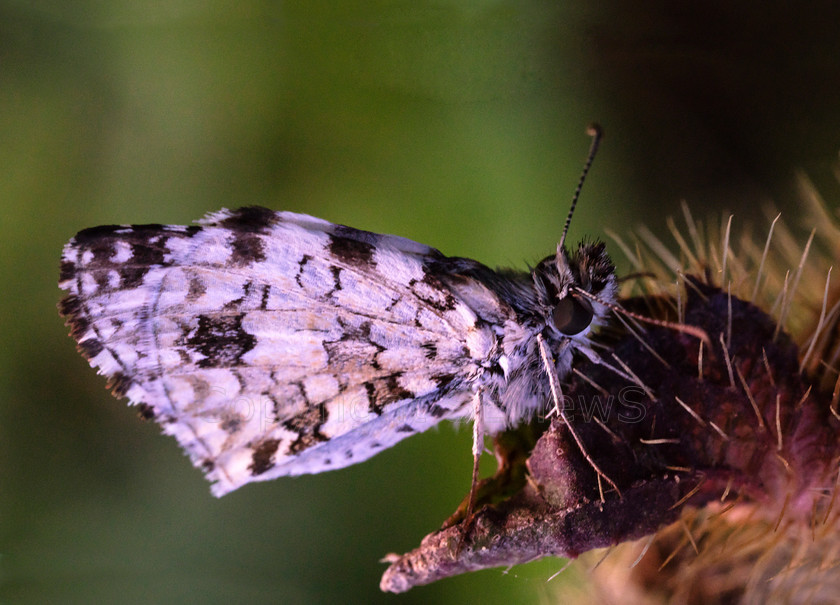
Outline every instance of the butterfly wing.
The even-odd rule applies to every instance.
[[[191,227],[152,225],[98,227],[80,232],[64,249],[60,286],[69,293],[59,306],[81,351],[108,381],[117,396],[126,396],[173,435],[213,483],[213,493],[220,496],[250,481],[328,470],[359,462],[444,418],[469,416],[470,382],[481,358],[489,355],[495,339],[485,323],[478,320],[472,306],[479,304],[486,311],[500,304],[496,296],[475,279],[469,285],[470,305],[436,278],[431,266],[445,266],[447,259],[435,249],[401,238],[351,229],[308,216],[253,207],[215,213]]]

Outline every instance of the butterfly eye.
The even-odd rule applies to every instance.
[[[591,324],[593,317],[593,310],[591,305],[586,299],[579,299],[572,296],[568,296],[558,302],[553,311],[552,316],[555,326],[562,334],[569,336],[575,335],[585,330]]]

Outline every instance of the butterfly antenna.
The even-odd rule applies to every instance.
[[[603,135],[603,131],[599,124],[593,123],[588,126],[587,133],[592,139],[590,147],[584,167],[574,194],[571,206],[567,216],[558,248],[558,250],[563,248],[569,227],[585,180],[593,162]]]

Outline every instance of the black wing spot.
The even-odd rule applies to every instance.
[[[433,342],[429,342],[421,344],[421,348],[426,349],[425,357],[433,361],[437,356],[438,352],[437,347]]]
[[[152,266],[164,266],[168,264],[165,257],[168,252],[166,245],[169,237],[160,237],[131,243],[132,258],[123,265],[115,264],[115,268],[120,275],[122,287],[128,289],[135,288],[142,284],[142,280]]]
[[[240,208],[231,212],[229,216],[217,224],[222,227],[237,231],[261,232],[269,228],[278,222],[279,218],[276,212],[267,208],[258,206],[249,206]]]
[[[313,257],[307,254],[304,254],[298,264],[299,269],[297,275],[295,276],[295,280],[298,286],[302,289],[304,289],[304,285],[301,280],[304,271],[306,266],[309,261],[313,260]]]
[[[186,340],[186,344],[201,353],[203,357],[198,363],[199,367],[226,367],[237,365],[244,354],[253,349],[256,344],[256,338],[251,334],[245,331],[242,326],[242,320],[245,313],[232,316],[222,316],[202,315],[198,316],[198,325],[190,338]]]
[[[205,294],[207,289],[206,283],[199,277],[194,276],[190,278],[186,300],[189,302],[195,302]]]
[[[137,406],[137,412],[139,418],[145,421],[153,420],[155,417],[155,413],[153,408],[147,404],[143,403],[139,403]]]
[[[334,266],[329,268],[333,278],[333,288],[324,296],[329,297],[334,296],[336,292],[340,291],[343,287],[341,283],[341,275],[342,269]]]
[[[242,418],[237,415],[233,415],[223,419],[219,426],[222,430],[231,435],[239,431],[242,425]]]
[[[261,295],[260,308],[262,310],[266,310],[268,305],[271,285],[265,284],[263,287]]]
[[[395,373],[388,376],[371,381],[366,382],[362,385],[366,388],[370,411],[378,415],[382,414],[386,405],[403,400],[416,398],[415,394],[401,386],[398,381],[402,373]]]
[[[273,458],[279,446],[279,440],[275,439],[270,439],[263,442],[254,448],[252,455],[252,462],[247,468],[251,472],[252,476],[257,476],[262,474],[271,469],[274,465]]]
[[[370,411],[378,416],[383,413],[382,404],[379,403],[376,387],[373,382],[369,381],[362,384],[364,388],[365,388],[368,400]]]
[[[83,306],[79,297],[71,294],[62,299],[59,304],[59,311],[61,315],[69,320],[71,320],[79,316]]]
[[[330,236],[329,251],[334,257],[342,262],[350,265],[363,266],[371,264],[374,250],[374,246],[372,244],[347,237],[341,235],[341,229],[337,229],[336,233]]]
[[[446,415],[448,411],[447,409],[435,404],[434,404],[429,407],[428,411],[431,416],[435,418],[441,418]]]
[[[78,232],[73,238],[73,242],[77,248],[94,242],[98,242],[105,236],[113,235],[116,230],[122,230],[128,228],[126,225],[115,225],[105,225],[88,228]]]
[[[75,295],[69,295],[60,301],[58,307],[60,315],[64,317],[66,325],[70,326],[70,335],[77,341],[87,333],[90,327],[90,321],[87,316],[83,313],[83,305],[80,298]]]
[[[387,397],[392,401],[398,401],[404,399],[412,399],[416,397],[414,393],[406,389],[399,384],[398,379],[403,375],[400,373],[396,373],[389,376],[386,380],[386,387]]]
[[[328,440],[328,438],[320,432],[321,427],[327,418],[327,412],[326,407],[322,404],[310,407],[305,411],[283,422],[283,427],[298,434],[297,439],[288,447],[288,454],[297,454],[313,446]]]
[[[432,377],[432,379],[437,383],[437,388],[441,390],[446,389],[449,385],[455,378],[455,374],[439,374]]]
[[[234,311],[243,306],[246,300],[250,295],[251,290],[253,287],[253,281],[247,281],[243,286],[242,291],[243,295],[224,304],[222,308],[224,312]]]
[[[118,372],[109,379],[108,385],[112,393],[116,397],[123,397],[127,392],[133,383],[132,379],[120,372]],[[155,415],[152,411],[152,417]],[[145,405],[144,403],[139,405]]]
[[[92,359],[101,353],[104,348],[103,344],[97,338],[91,338],[78,343],[78,348],[81,354],[87,359]]]
[[[231,244],[232,249],[229,261],[229,264],[236,267],[241,267],[246,266],[255,262],[261,262],[266,260],[265,245],[261,236],[255,233],[235,231]]]
[[[410,279],[408,285],[415,297],[419,299],[432,308],[442,312],[453,310],[456,306],[456,300],[452,294],[444,284],[434,275],[430,271],[430,267],[424,267],[424,275],[422,279]]]
[[[59,281],[62,282],[72,279],[76,273],[76,268],[75,264],[71,261],[66,260],[62,260],[60,268],[60,274]]]
[[[328,438],[319,432],[312,433],[301,434],[294,442],[290,444],[288,451],[289,454],[294,455],[298,454],[318,444],[328,441]]]

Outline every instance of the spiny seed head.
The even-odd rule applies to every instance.
[[[592,458],[586,459],[567,426],[555,418],[536,443],[526,463],[528,478],[511,488],[513,460],[500,453],[501,471],[483,485],[489,491],[516,494],[479,509],[468,530],[454,523],[425,539],[418,550],[393,559],[382,585],[409,587],[473,569],[525,562],[546,554],[573,557],[597,548],[625,543],[600,562],[594,579],[597,598],[626,603],[702,603],[779,601],[830,602],[835,597],[838,500],[839,421],[840,291],[826,280],[840,237],[840,230],[812,196],[811,221],[822,229],[800,238],[779,219],[771,220],[766,240],[740,235],[729,220],[716,227],[703,227],[684,207],[685,229],[670,225],[679,249],[674,252],[648,232],[641,232],[642,247],[619,242],[642,277],[626,283],[622,306],[638,314],[700,328],[708,335],[708,345],[693,335],[665,326],[644,326],[620,317],[601,333],[600,359],[579,359],[564,390],[565,416]]]

